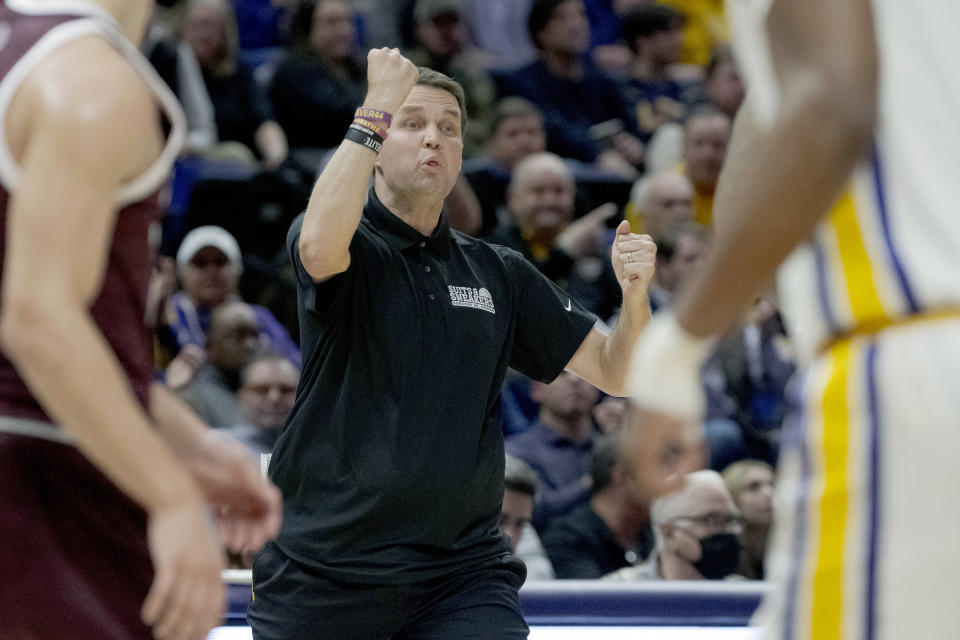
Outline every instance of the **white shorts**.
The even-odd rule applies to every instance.
[[[871,336],[854,337],[835,344],[812,363],[804,378],[800,413],[785,430],[776,497],[776,524],[766,565],[775,588],[758,610],[752,624],[765,628],[764,640],[927,640],[958,637],[956,581],[960,570],[960,317],[912,319]]]

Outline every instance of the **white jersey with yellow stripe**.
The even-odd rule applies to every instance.
[[[955,68],[956,30],[960,22],[960,3],[955,0],[926,0],[914,3],[897,0],[872,0],[879,59],[878,122],[873,151],[856,167],[848,188],[818,227],[812,239],[797,249],[781,268],[778,278],[781,304],[799,353],[807,359],[836,337],[875,330],[913,315],[960,308],[960,141],[960,127],[955,123],[960,109],[960,75]],[[728,4],[735,42],[748,86],[748,98],[761,127],[777,113],[779,96],[764,27],[771,0],[733,0]]]

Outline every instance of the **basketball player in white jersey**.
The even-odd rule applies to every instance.
[[[785,436],[778,488],[776,533],[767,566],[778,588],[756,615],[768,638],[797,640],[943,638],[956,636],[954,584],[960,574],[960,505],[943,493],[958,485],[960,446],[960,232],[960,127],[960,79],[955,58],[960,6],[955,0],[733,0],[728,6],[749,87],[747,103],[740,114],[715,203],[716,240],[704,270],[687,287],[672,313],[655,318],[638,344],[633,365],[631,430],[636,475],[652,491],[672,486],[695,461],[703,403],[697,372],[712,335],[728,327],[778,267],[781,302],[790,332],[807,367],[800,381],[800,410]]]
[[[144,324],[145,303],[160,212],[157,195],[183,140],[183,117],[174,99],[131,42],[141,38],[153,6],[146,0],[6,0],[0,7],[0,336],[0,550],[0,612],[0,637],[30,640],[163,638],[200,639],[223,615],[222,554],[209,518],[213,516],[226,543],[234,548],[257,547],[279,530],[279,492],[265,483],[243,449],[212,433],[170,393],[152,381],[152,340]],[[165,141],[160,128],[161,110],[172,127]]]

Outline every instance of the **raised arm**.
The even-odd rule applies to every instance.
[[[298,245],[302,265],[315,281],[320,282],[346,270],[350,264],[349,245],[360,221],[377,152],[354,142],[344,140],[324,169],[313,188],[304,219]],[[395,49],[374,49],[368,53],[368,91],[363,106],[393,114],[398,110],[417,81],[418,69]]]
[[[143,619],[159,633],[172,633],[180,637],[200,637],[223,613],[223,589],[219,576],[220,552],[207,523],[203,500],[191,478],[150,422],[131,392],[120,365],[88,311],[101,286],[116,214],[115,197],[119,186],[151,164],[159,151],[157,113],[144,84],[106,43],[96,38],[87,38],[65,46],[35,70],[13,98],[7,120],[9,141],[19,163],[20,177],[8,205],[0,340],[3,348],[47,413],[73,437],[79,450],[148,512],[150,550],[157,573]]]

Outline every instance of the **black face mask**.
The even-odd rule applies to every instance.
[[[735,534],[724,533],[716,534],[699,539],[702,551],[701,558],[692,564],[695,569],[707,579],[716,580],[722,579],[735,571],[738,566],[741,546],[738,538]]]

